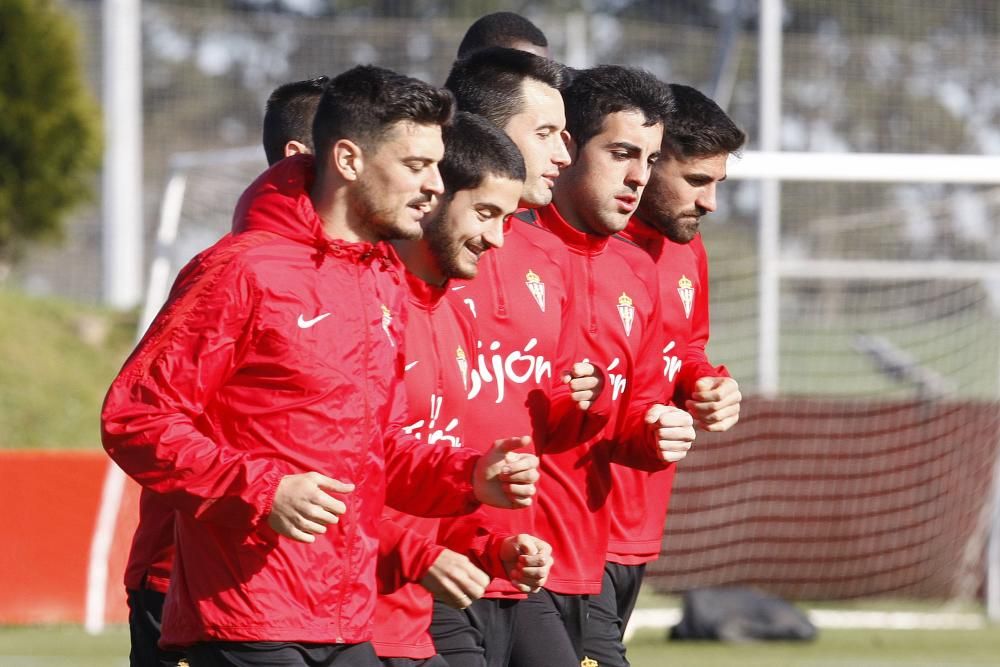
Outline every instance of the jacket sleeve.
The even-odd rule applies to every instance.
[[[469,557],[475,565],[494,578],[507,579],[509,576],[500,558],[500,548],[504,540],[512,534],[501,530],[499,526],[492,522],[485,512],[477,511],[461,517],[441,522],[438,535],[438,542],[451,550]]]
[[[661,353],[664,334],[657,280],[650,279],[646,281],[654,297],[652,310],[643,328],[643,335],[630,380],[627,405],[623,417],[616,427],[611,454],[612,462],[643,470],[654,471],[665,469],[671,465],[661,459],[656,442],[645,421],[646,412],[652,405],[669,403],[662,372]]]
[[[185,271],[170,300],[110,387],[102,409],[102,442],[109,455],[122,469],[144,487],[161,495],[171,506],[198,518],[249,529],[269,514],[277,484],[285,473],[277,463],[222,444],[206,435],[205,409],[214,395],[232,373],[251,341],[256,291],[239,263],[219,252],[201,270]]]
[[[404,427],[408,413],[405,388],[402,376],[402,365],[400,361],[390,397],[390,416],[384,441],[386,469],[386,502],[389,506],[412,515],[428,517],[441,517],[462,515],[472,511],[480,505],[474,494],[473,483],[474,468],[481,455],[470,448],[428,447],[405,432]]]
[[[586,441],[597,435],[608,424],[613,406],[610,389],[607,385],[607,371],[593,360],[588,360],[606,381],[596,399],[587,410],[581,410],[572,398],[568,384],[561,378],[574,364],[586,360],[578,352],[577,345],[579,338],[577,328],[579,320],[574,308],[575,301],[567,295],[562,312],[562,321],[553,372],[548,392],[548,412],[545,433],[576,433],[574,440],[578,442]],[[573,277],[569,267],[569,261],[561,262],[563,284],[569,288],[573,283]]]
[[[731,377],[726,366],[713,366],[707,356],[706,349],[709,338],[710,319],[709,312],[709,276],[707,255],[699,235],[692,243],[692,247],[698,259],[699,281],[700,289],[696,295],[692,315],[692,331],[677,380],[674,401],[678,405],[683,407],[694,391],[694,386],[698,379],[705,377]]]
[[[388,594],[408,583],[418,583],[445,548],[435,543],[431,539],[416,531],[407,528],[395,522],[391,516],[392,510],[387,510],[379,521],[379,549],[377,565],[378,594]]]

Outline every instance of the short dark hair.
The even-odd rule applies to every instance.
[[[424,125],[448,125],[454,112],[454,99],[449,91],[380,67],[361,64],[329,80],[317,107],[313,127],[313,137],[318,157],[317,164],[320,170],[326,162],[325,157],[338,140],[348,139],[367,149],[374,149],[393,124],[406,121]]]
[[[522,41],[541,47],[548,48],[548,42],[543,32],[529,20],[522,16],[512,12],[503,11],[486,15],[478,19],[469,27],[458,48],[457,57],[461,58],[477,50],[493,46],[500,46],[509,47],[518,41]]]
[[[443,130],[445,152],[439,167],[445,190],[445,196],[450,198],[455,192],[477,188],[488,175],[523,182],[526,178],[526,169],[522,155],[512,140],[499,128],[485,118],[466,112],[457,112],[451,125]]]
[[[459,109],[485,117],[501,128],[505,127],[511,118],[523,108],[523,82],[529,78],[561,91],[569,84],[566,66],[525,51],[500,47],[491,47],[474,52],[469,56],[455,62],[444,85],[454,94]]]
[[[651,74],[641,69],[616,65],[604,65],[575,72],[572,82],[563,93],[567,119],[567,129],[578,148],[601,132],[605,117],[613,113],[625,111],[636,111],[643,114],[645,127],[665,123],[674,106],[669,87]]]
[[[299,141],[314,152],[312,126],[317,106],[325,85],[329,79],[324,75],[315,78],[287,83],[276,88],[269,97],[266,103],[263,125],[263,144],[268,163],[272,165],[283,157],[286,144],[290,141]]]
[[[663,151],[672,157],[683,159],[712,156],[724,153],[729,154],[739,152],[746,140],[746,135],[714,101],[693,87],[679,84],[669,84],[675,103],[675,109],[667,118],[662,145]]]

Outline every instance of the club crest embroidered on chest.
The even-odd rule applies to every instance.
[[[630,336],[635,316],[635,309],[632,298],[624,292],[618,299],[617,309],[627,336]]]
[[[392,321],[392,314],[388,307],[384,304],[381,304],[381,309],[382,313],[381,324],[384,331],[391,345],[395,348],[395,342],[393,339],[392,334],[390,329]]]
[[[456,351],[456,360],[460,371],[464,389],[468,392],[468,364],[466,354],[461,346],[459,346]]]
[[[529,269],[526,275],[526,285],[542,312],[545,312],[546,305],[545,300],[546,293],[544,284],[536,273]]]
[[[682,302],[686,318],[690,320],[695,289],[694,290],[692,281],[682,274],[682,277],[679,279],[677,291]]]

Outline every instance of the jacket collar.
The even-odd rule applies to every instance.
[[[649,251],[659,254],[659,250],[663,247],[665,240],[664,235],[652,226],[643,220],[638,216],[633,216],[624,230],[619,235],[624,238]]]
[[[324,231],[321,220],[314,207],[309,194],[315,175],[313,157],[309,155],[297,155],[280,160],[257,178],[244,192],[237,203],[232,222],[232,233],[237,234],[254,231],[266,231],[314,248],[317,265],[321,264],[326,256],[343,256],[359,262],[379,261],[387,264],[389,260],[383,243],[351,242],[332,238]]]
[[[430,284],[413,274],[408,270],[404,270],[404,274],[408,289],[410,302],[416,306],[428,311],[436,309],[449,290],[449,283],[447,282],[441,287]]]
[[[609,237],[590,234],[577,230],[566,221],[556,208],[554,203],[551,203],[537,210],[539,223],[542,227],[557,235],[570,248],[578,252],[590,254],[597,254],[603,251],[607,244]]]

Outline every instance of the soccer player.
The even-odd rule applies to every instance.
[[[457,58],[461,59],[480,49],[491,47],[503,47],[525,51],[544,57],[549,57],[548,42],[545,34],[529,20],[513,12],[501,11],[482,16],[469,27],[458,48]]]
[[[452,279],[474,279],[482,256],[503,244],[503,221],[515,212],[524,183],[524,162],[515,144],[487,120],[459,111],[452,125],[444,130],[445,153],[440,168],[445,191],[439,208],[423,220],[423,238],[393,242],[405,266],[409,296],[405,381],[410,407],[408,431],[430,446],[461,447],[481,434],[464,429],[471,364],[476,340],[468,314],[445,297]],[[374,646],[386,667],[448,665],[436,652],[428,630],[434,609],[432,594],[463,609],[483,594],[490,579],[479,567],[532,591],[543,582],[551,563],[551,548],[529,535],[492,535],[483,526],[449,548],[436,544],[439,520],[416,517],[387,508],[382,526],[392,534],[405,533],[380,556],[380,588],[397,589],[379,596],[376,608]],[[410,582],[397,587],[406,574]]]
[[[639,207],[622,236],[646,251],[655,260],[659,277],[663,325],[668,334],[660,356],[663,382],[677,405],[686,407],[699,427],[708,431],[726,431],[738,421],[741,396],[737,385],[724,366],[714,367],[704,352],[709,337],[708,260],[698,231],[701,217],[716,210],[716,187],[725,179],[727,158],[742,147],[746,136],[714,102],[692,87],[674,84],[670,86],[676,106],[666,121],[661,153]],[[646,564],[658,558],[675,468],[651,474],[621,466],[613,466],[614,484],[609,502],[613,519],[601,595],[591,601],[589,623],[585,641],[586,655],[604,666],[628,666],[622,636],[635,604]]]
[[[455,63],[445,85],[455,94],[459,109],[482,115],[504,131],[523,153],[527,175],[519,204],[524,210],[504,224],[504,246],[481,257],[476,280],[455,285],[449,294],[473,315],[480,339],[471,363],[467,432],[481,434],[486,439],[523,430],[532,434],[536,443],[548,433],[548,422],[583,414],[576,406],[566,411],[565,402],[580,401],[580,407],[590,407],[588,398],[600,389],[591,364],[577,364],[573,347],[561,339],[565,324],[571,320],[566,248],[557,238],[537,225],[531,210],[551,202],[553,185],[570,160],[563,139],[565,112],[560,91],[567,83],[564,66],[524,51],[492,47],[474,53]],[[438,651],[453,667],[506,665],[518,603],[526,594],[504,579],[493,578],[484,596],[462,611],[437,603],[431,630]],[[504,532],[533,534],[531,513],[496,511],[484,509]],[[462,529],[462,519],[446,521],[442,531]]]
[[[174,509],[151,491],[143,489],[141,493],[139,521],[131,546],[124,577],[128,603],[131,644],[130,663],[133,667],[175,667],[183,657],[183,652],[158,648],[164,600],[169,584],[173,555]],[[267,101],[264,118],[262,141],[269,166],[290,155],[313,152],[312,123],[327,77],[321,77],[284,84],[274,90]]]
[[[634,245],[612,236],[625,228],[640,200],[659,153],[665,119],[672,106],[668,88],[644,71],[618,66],[603,66],[578,72],[564,94],[572,162],[555,185],[553,203],[538,210],[539,224],[559,237],[569,249],[572,297],[577,305],[573,324],[579,352],[607,369],[612,410],[602,433],[585,441],[566,433],[553,433],[540,448],[543,475],[540,483],[535,527],[538,535],[552,544],[556,558],[545,589],[521,604],[512,664],[523,666],[586,661],[583,643],[590,596],[600,594],[610,522],[611,461],[618,461],[651,470],[667,467],[684,456],[694,438],[691,416],[666,404],[670,399],[662,389],[659,355],[663,345],[655,267],[647,255]],[[573,656],[553,658],[554,643],[535,631],[540,621],[549,617],[560,618],[571,641]]]
[[[298,154],[314,154],[312,126],[316,110],[324,88],[329,79],[324,75],[315,78],[287,83],[276,88],[271,94],[266,102],[262,133],[262,141],[268,163],[272,165],[282,158]]]
[[[415,513],[441,515],[463,513],[486,501],[509,507],[530,503],[537,474],[535,457],[511,452],[522,440],[505,441],[482,455],[468,450],[426,447],[404,432],[406,405],[402,383],[401,280],[381,241],[421,235],[420,222],[443,191],[437,165],[443,154],[441,129],[452,117],[452,96],[442,90],[378,67],[355,67],[332,80],[323,92],[313,125],[317,159],[301,155],[280,161],[248,187],[236,207],[233,233],[196,257],[180,274],[167,303],[110,387],[101,416],[105,450],[126,472],[175,508],[176,556],[164,613],[162,645],[186,647],[191,665],[280,664],[378,665],[369,640],[374,601],[377,523],[386,499]]]

